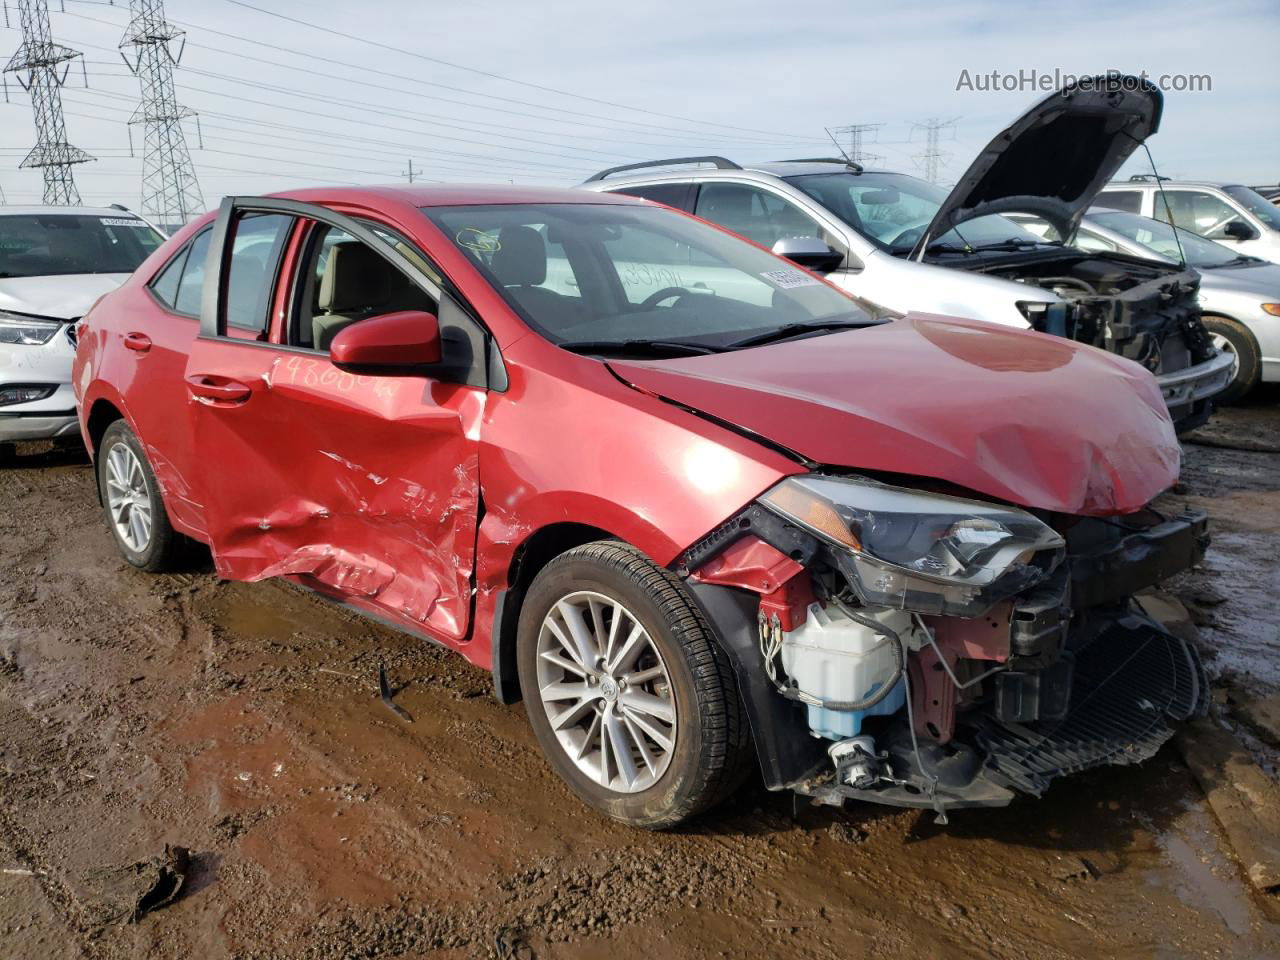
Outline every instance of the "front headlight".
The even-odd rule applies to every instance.
[[[62,326],[60,322],[27,318],[13,314],[0,312],[0,344],[42,345],[48,342]]]
[[[1015,508],[894,487],[863,479],[812,475],[787,479],[767,492],[759,501],[766,507],[836,546],[842,568],[865,603],[960,616],[978,616],[993,604],[1041,579],[1056,563],[1065,544],[1062,537],[1035,517]],[[1051,551],[1034,566],[1031,560],[1042,551]]]

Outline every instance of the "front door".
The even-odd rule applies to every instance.
[[[220,576],[243,581],[283,575],[446,642],[459,643],[468,632],[479,491],[477,432],[486,398],[485,388],[462,377],[356,375],[330,363],[327,344],[342,328],[377,315],[403,310],[454,313],[458,309],[421,256],[371,231],[368,224],[293,201],[226,201],[214,229],[212,262],[226,282],[211,285],[202,312],[202,333],[192,350],[186,372],[195,447],[210,465],[202,475],[210,543]],[[247,311],[272,313],[270,341],[252,342],[225,335]]]

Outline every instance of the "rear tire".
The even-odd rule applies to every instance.
[[[1223,317],[1205,316],[1202,321],[1218,348],[1232,352],[1236,356],[1237,365],[1234,378],[1225,390],[1214,399],[1220,404],[1229,404],[1242,399],[1258,385],[1261,375],[1261,355],[1259,345],[1251,332],[1242,323]]]
[[[713,806],[739,786],[751,765],[750,736],[731,668],[705,618],[678,578],[623,542],[601,541],[570,550],[550,562],[534,579],[522,607],[517,638],[517,663],[523,697],[533,730],[551,766],[586,803],[610,817],[633,826],[657,829],[674,826]]]
[[[121,553],[130,564],[148,572],[160,572],[178,567],[182,556],[183,538],[173,528],[168,518],[156,479],[140,441],[124,420],[117,420],[107,428],[99,445],[96,463],[98,483],[106,522]]]

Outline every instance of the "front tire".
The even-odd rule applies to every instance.
[[[1222,317],[1204,316],[1203,322],[1215,345],[1220,349],[1233,353],[1237,362],[1235,376],[1226,389],[1215,398],[1218,403],[1229,404],[1242,399],[1257,386],[1261,376],[1261,352],[1258,344],[1252,333],[1243,325],[1233,320]]]
[[[148,572],[157,572],[172,569],[180,563],[182,537],[171,527],[155,476],[139,440],[124,420],[117,420],[108,427],[99,446],[96,463],[99,489],[107,524],[121,553],[130,564]]]
[[[553,768],[588,805],[621,822],[647,828],[671,827],[713,806],[739,785],[750,767],[750,738],[731,669],[706,620],[677,577],[623,542],[603,541],[573,549],[551,561],[533,581],[522,608],[517,639],[517,663],[523,697],[534,733]]]

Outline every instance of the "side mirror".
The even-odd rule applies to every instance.
[[[772,248],[772,252],[817,273],[826,274],[836,269],[844,262],[845,256],[842,252],[835,250],[824,242],[814,237],[788,237],[777,240]]]
[[[1241,219],[1233,219],[1226,224],[1223,229],[1224,235],[1229,238],[1240,241],[1250,241],[1258,238],[1259,234],[1251,225]]]
[[[330,345],[330,359],[337,366],[355,371],[376,373],[407,372],[429,365],[440,363],[442,354],[438,322],[434,315],[421,311],[401,311],[373,317],[350,324],[335,335]]]

